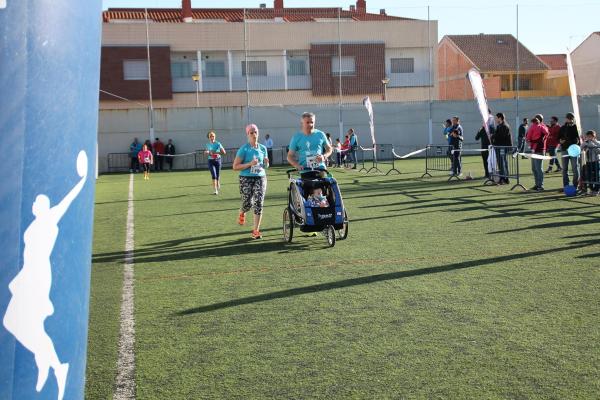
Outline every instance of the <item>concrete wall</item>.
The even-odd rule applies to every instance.
[[[572,61],[576,80],[577,92],[581,95],[595,95],[600,94],[600,33],[593,33],[571,53]]]
[[[214,129],[225,147],[238,147],[245,142],[244,126],[247,120],[246,109],[242,107],[221,107],[217,108],[176,108],[155,110],[155,135],[165,142],[172,137],[178,153],[190,152],[205,147],[207,130]],[[398,152],[422,147],[428,142],[429,102],[397,103],[374,103],[374,114],[377,143],[395,144]],[[317,116],[316,124],[319,129],[331,133],[334,138],[339,134],[339,111],[337,106],[322,105],[255,107],[250,107],[250,120],[259,126],[262,140],[267,132],[273,137],[276,147],[287,145],[291,137],[299,128],[301,114],[305,111],[315,112]],[[99,117],[99,164],[101,173],[107,171],[107,154],[126,152],[133,138],[146,139],[149,131],[147,110],[101,110]],[[444,143],[441,124],[444,120],[456,114],[463,122],[466,142],[474,142],[474,136],[482,124],[474,100],[462,101],[436,101],[432,103],[433,143]],[[519,110],[520,117],[531,117],[540,112],[549,120],[550,116],[557,115],[562,122],[565,113],[572,110],[570,97],[521,99]],[[370,144],[367,112],[360,104],[346,104],[342,108],[343,129],[354,128],[358,133],[360,142],[364,147]],[[594,129],[600,132],[600,96],[580,97],[580,111],[584,129]],[[504,112],[515,131],[516,107],[515,100],[490,100],[490,106],[494,112]],[[176,160],[175,168],[193,168],[192,161]]]

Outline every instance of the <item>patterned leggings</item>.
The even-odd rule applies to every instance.
[[[239,178],[242,203],[241,211],[245,213],[253,208],[255,215],[261,215],[267,187],[267,181],[266,177],[248,177],[240,176]]]

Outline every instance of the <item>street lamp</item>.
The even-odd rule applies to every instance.
[[[199,74],[195,74],[191,76],[193,80],[196,84],[196,106],[199,107],[199,92],[200,76]]]
[[[389,84],[390,80],[388,77],[383,78],[381,81],[383,85],[384,90],[383,95],[383,101],[387,101],[386,95],[387,89],[387,85]]]

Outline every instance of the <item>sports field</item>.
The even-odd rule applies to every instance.
[[[209,173],[201,171],[152,174],[150,182],[135,174],[135,386],[137,399],[346,399],[420,398],[451,399],[495,398],[594,399],[600,392],[600,197],[567,198],[555,192],[562,183],[558,173],[546,178],[544,194],[509,190],[510,186],[487,187],[480,180],[446,183],[447,175],[423,179],[424,160],[410,160],[397,163],[404,174],[387,176],[332,170],[341,187],[350,220],[349,238],[328,249],[324,238],[298,236],[291,245],[282,242],[282,213],[287,201],[287,179],[282,168],[271,168],[261,240],[250,240],[250,228],[236,225],[239,196],[236,174],[225,169],[221,196],[211,195]],[[115,384],[129,175],[104,175],[97,180],[87,378],[87,398],[112,399]],[[468,157],[463,170],[481,176],[481,157]],[[524,176],[525,187],[534,185],[531,175]],[[523,170],[529,171],[529,162],[522,161]]]

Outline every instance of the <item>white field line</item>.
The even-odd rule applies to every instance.
[[[134,312],[134,213],[133,192],[134,174],[130,174],[126,231],[124,270],[122,301],[120,317],[120,329],[118,349],[117,372],[114,395],[112,399],[119,400],[128,400],[135,399],[135,355],[134,351],[135,335]]]

